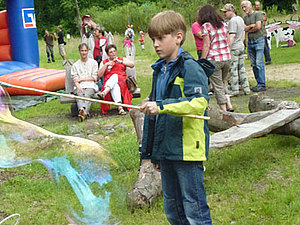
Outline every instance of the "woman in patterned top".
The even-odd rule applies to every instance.
[[[217,103],[222,110],[227,111],[234,111],[231,104],[230,99],[226,85],[229,79],[230,59],[231,59],[229,46],[228,43],[228,26],[224,23],[222,18],[216,11],[213,7],[209,5],[205,5],[200,9],[199,14],[201,15],[198,22],[201,26],[203,39],[203,49],[201,58],[205,58],[215,65],[216,69],[214,73],[209,78],[214,88],[214,92],[216,97]]]

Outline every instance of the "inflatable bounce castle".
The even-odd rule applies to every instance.
[[[56,91],[64,88],[65,80],[65,70],[60,70],[39,68],[39,58],[38,41],[35,17],[34,6],[33,0],[6,0],[6,11],[0,11],[0,81],[16,85],[50,91]],[[6,88],[6,89],[10,95],[41,95],[41,93],[13,88]]]

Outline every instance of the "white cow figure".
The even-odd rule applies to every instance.
[[[266,26],[268,43],[269,47],[271,47],[271,35],[275,36],[276,41],[276,45],[277,49],[279,45],[279,41],[284,41],[293,40],[295,29],[295,28],[298,29],[296,25],[293,24],[287,27],[282,27],[280,26],[281,22],[275,22]]]

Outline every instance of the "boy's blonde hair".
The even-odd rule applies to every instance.
[[[148,29],[148,33],[151,39],[155,37],[158,37],[169,34],[175,35],[178,31],[183,33],[183,38],[180,44],[181,45],[184,43],[186,35],[186,24],[185,24],[183,16],[181,14],[171,10],[169,10],[156,14],[151,20]]]

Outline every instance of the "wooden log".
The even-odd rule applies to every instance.
[[[161,180],[160,173],[154,169],[150,160],[141,160],[141,163],[138,177],[133,187],[128,193],[126,198],[128,206],[133,207],[137,207],[135,206],[141,207],[146,206],[150,207],[151,204],[156,197],[161,194],[162,187],[161,186]],[[141,147],[143,130],[144,118],[144,113],[137,110],[131,110],[130,113],[136,131],[137,139],[139,143]],[[149,100],[146,98],[141,104]]]
[[[217,132],[223,131],[228,129],[234,126],[255,122],[260,120],[282,109],[295,109],[299,108],[299,104],[293,101],[276,101],[263,94],[255,94],[250,97],[248,106],[251,113],[235,113],[227,112],[220,110],[216,107],[212,105],[208,113],[210,119],[208,122],[210,131]],[[295,120],[277,129],[271,131],[271,133],[274,133],[286,135],[293,135],[300,138],[300,132],[299,119],[295,119]]]
[[[158,196],[162,193],[161,179],[160,172],[156,171],[153,166],[150,160],[142,160],[140,168],[138,177],[133,187],[129,193],[127,195],[127,203],[131,208],[136,207],[136,206],[141,207],[145,206],[150,207],[151,204],[156,198]]]
[[[291,109],[289,110],[280,110],[270,115],[265,118],[255,122],[238,125],[221,132],[216,133],[211,136],[210,143],[210,149],[223,148],[221,147],[229,146],[243,142],[252,138],[264,136],[264,135],[269,133],[273,130],[286,124],[300,117],[300,109]]]

